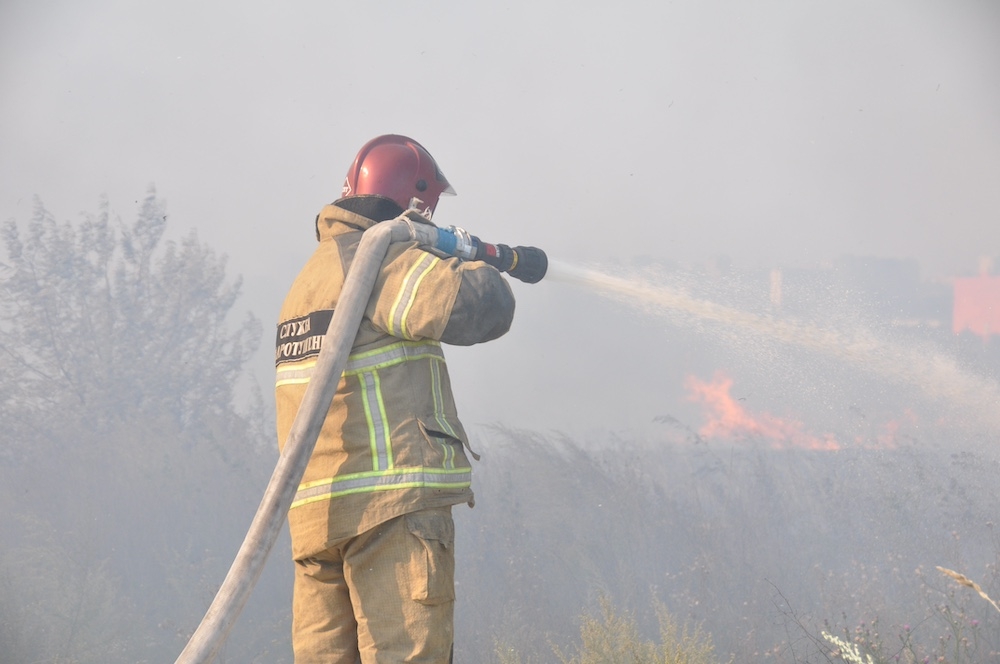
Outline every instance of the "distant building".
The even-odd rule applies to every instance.
[[[953,321],[953,333],[958,334],[969,331],[987,340],[991,335],[1000,335],[1000,277],[983,274],[977,277],[954,278]]]

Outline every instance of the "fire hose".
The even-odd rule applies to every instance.
[[[484,261],[526,283],[536,283],[544,277],[548,263],[543,251],[534,247],[513,247],[489,244],[459,228],[451,227],[444,229],[403,216],[379,223],[364,232],[321,347],[312,379],[307,388],[280,456],[246,536],[224,581],[198,627],[177,659],[176,664],[210,663],[224,642],[258,580],[268,555],[279,533],[312,453],[339,382],[384,258],[391,242],[413,241],[464,260]]]

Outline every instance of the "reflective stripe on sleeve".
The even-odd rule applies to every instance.
[[[427,274],[440,262],[440,258],[427,252],[421,260],[414,264],[407,273],[402,286],[390,311],[388,323],[388,331],[390,335],[406,339],[412,339],[407,330],[407,317],[415,299],[420,283]]]

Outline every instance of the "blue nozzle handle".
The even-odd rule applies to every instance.
[[[484,242],[460,228],[451,226],[447,228],[435,228],[436,236],[432,244],[435,249],[464,260],[474,260],[484,262],[511,276],[527,283],[536,283],[543,278],[547,270],[547,257],[540,248],[519,246],[512,248],[503,244],[492,244]]]

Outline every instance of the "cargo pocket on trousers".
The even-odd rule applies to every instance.
[[[440,510],[426,510],[403,515],[409,531],[421,545],[411,556],[410,573],[412,599],[429,606],[455,600],[454,585],[454,524],[448,507]]]

